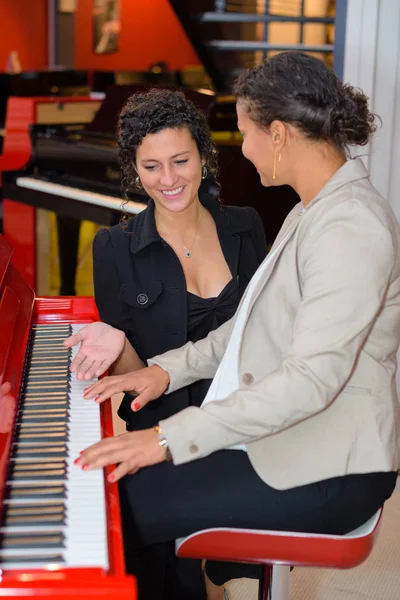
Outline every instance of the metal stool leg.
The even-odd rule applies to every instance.
[[[272,575],[271,596],[270,600],[289,600],[290,592],[290,566],[274,565],[272,569]]]
[[[270,600],[271,585],[272,579],[272,565],[264,565],[261,572],[261,576],[259,582],[259,587],[258,600]]]

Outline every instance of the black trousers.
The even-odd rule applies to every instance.
[[[359,526],[371,517],[391,495],[396,483],[397,473],[378,473],[343,476],[283,491],[276,490],[262,481],[254,470],[245,451],[223,450],[199,460],[179,466],[165,463],[143,469],[135,475],[126,477],[120,481],[120,491],[128,571],[135,574],[138,579],[140,600],[205,600],[206,596],[200,561],[175,558],[174,540],[202,529],[213,527],[231,527],[299,531],[314,533],[344,534]],[[233,578],[247,576],[258,577],[260,567],[256,566],[207,561],[206,571],[212,582],[220,585]]]

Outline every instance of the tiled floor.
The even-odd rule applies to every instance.
[[[398,489],[390,500],[386,504],[378,537],[374,550],[367,561],[362,565],[354,569],[345,571],[318,569],[304,569],[298,568],[292,571],[290,600],[400,600],[400,484]],[[257,586],[255,582],[243,579],[231,583],[229,587],[229,600],[257,600]]]

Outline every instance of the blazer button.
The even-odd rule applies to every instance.
[[[148,296],[146,294],[142,293],[137,296],[137,301],[140,305],[144,305],[147,304],[148,300]]]
[[[198,446],[196,444],[192,443],[191,443],[189,447],[189,450],[191,454],[196,454],[199,450]]]
[[[253,375],[250,373],[244,373],[242,380],[244,384],[249,385],[253,383],[254,379]]]

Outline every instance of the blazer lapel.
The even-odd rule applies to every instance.
[[[260,278],[252,292],[246,316],[245,323],[246,324],[252,309],[261,292],[267,283],[275,267],[277,262],[288,242],[292,237],[296,230],[301,219],[301,212],[297,209],[297,213],[293,215],[289,222],[285,222],[285,225],[277,236],[277,239],[266,258],[258,269],[263,269],[263,272]]]

